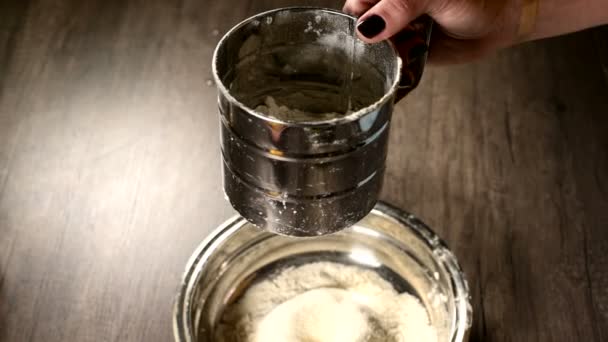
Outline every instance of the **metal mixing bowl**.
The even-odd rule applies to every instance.
[[[439,341],[465,342],[473,319],[468,286],[457,260],[440,238],[423,223],[412,215],[380,202],[371,213],[352,227],[335,234],[312,238],[296,238],[277,235],[260,230],[240,217],[236,217],[223,224],[202,243],[192,256],[187,266],[175,305],[174,316],[174,332],[176,341],[213,342],[214,328],[221,319],[224,308],[238,300],[251,284],[274,274],[282,268],[311,262],[328,261],[352,265],[373,270],[390,282],[399,293],[406,291],[418,298],[426,308],[431,324],[437,329]]]

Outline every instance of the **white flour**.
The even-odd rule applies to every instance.
[[[255,110],[271,117],[283,120],[290,121],[326,120],[341,117],[350,114],[350,112],[345,113],[335,113],[335,112],[316,114],[318,113],[311,113],[297,109],[288,108],[287,106],[277,104],[276,100],[272,96],[267,96],[264,101],[264,105],[257,106]],[[291,96],[294,97],[298,97],[298,93]]]
[[[278,276],[258,283],[249,288],[240,300],[228,307],[217,330],[216,339],[221,342],[405,342],[437,342],[436,330],[430,325],[426,311],[416,298],[406,293],[400,294],[389,283],[374,272],[356,267],[327,262],[318,262],[284,270]]]

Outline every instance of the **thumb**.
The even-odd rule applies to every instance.
[[[364,41],[368,43],[375,43],[389,38],[401,31],[412,21],[429,10],[429,0],[381,0],[359,18],[357,25],[358,36]]]

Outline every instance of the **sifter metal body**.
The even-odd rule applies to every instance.
[[[281,235],[300,236],[314,236],[332,233],[352,225],[369,213],[377,202],[383,180],[390,122],[394,102],[416,86],[423,70],[426,54],[403,64],[392,44],[387,42],[367,46],[354,37],[355,18],[332,10],[313,8],[286,8],[259,14],[240,23],[223,37],[214,54],[213,69],[219,91],[224,192],[231,204],[239,214],[258,227]],[[269,95],[286,107],[305,110],[313,115],[302,118],[284,118],[262,113],[258,108],[268,102]],[[408,34],[408,41],[426,44],[430,33],[430,20],[422,17]],[[349,111],[343,115],[328,116],[323,113]]]

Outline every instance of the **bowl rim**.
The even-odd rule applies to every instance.
[[[469,288],[465,275],[458,261],[445,242],[421,220],[406,211],[393,206],[380,200],[370,214],[393,221],[412,230],[419,239],[426,244],[436,257],[436,261],[445,269],[449,277],[454,298],[455,318],[452,328],[453,333],[449,342],[465,342],[472,324],[473,313]],[[209,258],[225,240],[229,238],[244,226],[250,224],[247,220],[236,214],[219,226],[200,243],[188,260],[180,283],[179,290],[174,302],[173,315],[173,328],[175,341],[184,342],[193,342],[193,324],[190,313],[195,286],[201,276],[202,270]]]

